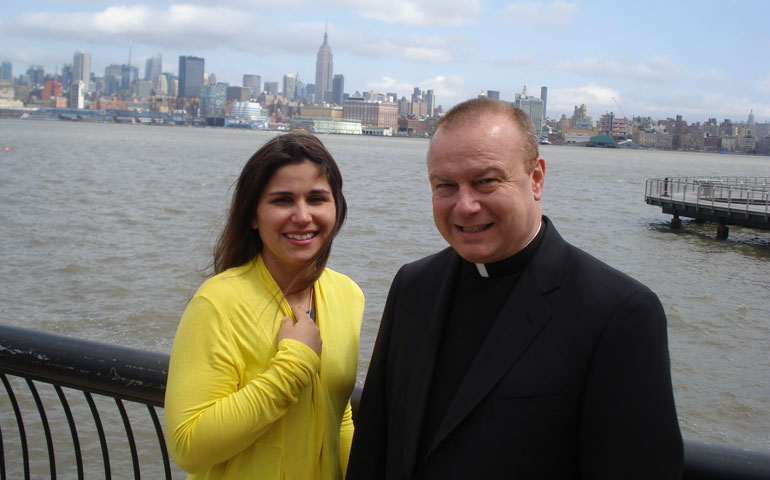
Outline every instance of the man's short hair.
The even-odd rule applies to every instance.
[[[465,101],[454,106],[436,122],[434,133],[441,128],[447,128],[455,126],[461,122],[468,123],[476,121],[484,114],[499,114],[509,119],[514,126],[523,136],[522,152],[525,170],[528,174],[535,168],[539,154],[538,146],[539,140],[533,122],[527,114],[509,103],[483,97]]]

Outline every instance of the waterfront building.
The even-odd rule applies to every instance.
[[[342,107],[344,100],[344,76],[341,74],[336,74],[333,76],[332,95],[332,103]]]
[[[499,91],[491,90],[487,90],[486,95],[487,98],[494,100],[500,100],[500,93]]]
[[[542,113],[544,121],[547,119],[546,113],[547,109],[547,97],[548,87],[546,86],[541,86],[541,90],[540,99],[542,100],[543,104],[543,111]]]
[[[73,82],[70,87],[69,98],[69,108],[74,109],[84,109],[84,102],[85,88],[83,80],[78,80],[80,81]]]
[[[178,78],[170,78],[168,74],[166,74],[166,78],[168,79],[168,95],[172,97],[178,97],[179,87],[178,89],[179,83]]]
[[[223,126],[224,122],[226,102],[226,87],[223,85],[207,85],[200,88],[200,103],[201,117],[205,119],[207,125],[216,126]]]
[[[301,108],[301,116],[315,118],[334,118],[343,119],[343,106],[330,106],[310,105],[306,105]]]
[[[12,63],[9,61],[3,61],[0,65],[0,80],[10,80],[13,84],[13,72]]]
[[[202,88],[204,84],[204,59],[192,56],[179,56],[179,62],[178,77],[179,79],[178,96],[189,98],[200,97]]]
[[[295,96],[296,78],[294,74],[288,73],[283,76],[282,95],[286,100],[294,100]]]
[[[244,87],[248,87],[250,90],[250,99],[257,99],[261,91],[261,75],[245,74],[244,73],[242,83]]]
[[[331,49],[328,43],[328,35],[325,30],[323,43],[319,49],[317,56],[315,84],[315,103],[319,104],[330,100],[332,87],[333,75],[333,58]],[[327,100],[327,92],[329,97]]]
[[[91,63],[91,57],[90,53],[84,52],[76,52],[73,57],[72,78],[72,82],[75,83],[79,81],[83,82],[83,87],[87,93],[90,89]]]
[[[144,80],[147,80],[153,82],[161,75],[162,71],[162,57],[160,53],[155,56],[151,57],[146,60],[145,67],[145,71]]]
[[[362,135],[362,125],[360,120],[347,119],[324,117],[310,117],[302,115],[292,117],[290,124],[291,130],[303,130],[309,133],[319,133]]]
[[[378,101],[366,101],[362,98],[349,98],[343,105],[343,118],[361,121],[361,124],[366,127],[389,127],[395,131],[398,127],[398,105],[395,103],[389,103]]]
[[[260,104],[256,102],[240,101],[236,101],[233,105],[232,109],[226,123],[227,126],[240,126],[254,128],[267,128],[268,120],[267,111],[262,108]]]

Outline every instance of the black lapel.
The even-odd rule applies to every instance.
[[[551,316],[550,306],[544,298],[545,294],[558,288],[565,243],[549,221],[548,229],[541,245],[530,263],[524,271],[515,288],[489,332],[460,387],[432,444],[431,451],[470,413],[520,358],[550,320]]]
[[[449,248],[437,254],[432,265],[425,269],[428,273],[409,295],[414,302],[407,318],[420,323],[409,329],[413,337],[404,345],[411,345],[410,365],[402,365],[403,385],[406,395],[403,406],[404,430],[403,438],[404,442],[403,449],[406,472],[413,472],[416,464],[421,432],[424,421],[424,415],[445,322],[461,260],[454,250]]]

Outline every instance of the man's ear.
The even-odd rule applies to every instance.
[[[543,193],[545,174],[545,161],[543,157],[539,156],[536,161],[535,169],[532,172],[532,187],[535,201],[539,201],[541,198]]]

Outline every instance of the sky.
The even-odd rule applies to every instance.
[[[446,108],[487,90],[499,91],[502,100],[511,100],[526,86],[527,94],[539,97],[541,86],[548,86],[547,117],[557,119],[563,114],[571,116],[575,107],[584,103],[593,119],[612,111],[618,116],[648,116],[658,120],[681,115],[690,123],[711,118],[745,121],[752,109],[757,122],[770,122],[770,43],[766,32],[770,26],[770,0],[652,0],[640,2],[576,1],[406,0],[193,0],[165,1],[30,0],[1,2],[0,9],[0,60],[11,60],[15,77],[32,65],[43,65],[48,74],[71,62],[76,51],[90,52],[93,72],[102,77],[106,65],[128,63],[129,54],[143,77],[146,58],[161,53],[165,72],[177,73],[179,55],[204,57],[206,74],[215,74],[217,80],[241,86],[243,74],[259,74],[264,81],[280,81],[284,74],[295,73],[306,83],[315,83],[315,61],[326,29],[333,56],[335,74],[344,74],[346,93],[374,91],[409,97],[415,87],[434,90],[437,104]]]

